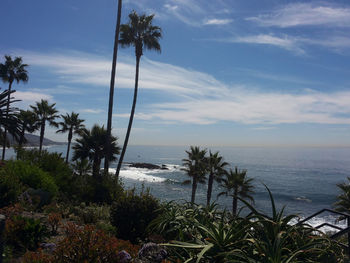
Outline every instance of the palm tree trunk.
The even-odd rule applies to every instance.
[[[117,20],[115,33],[115,37],[113,55],[112,67],[110,85],[109,102],[108,113],[107,128],[106,149],[106,157],[104,163],[104,171],[108,173],[109,165],[109,158],[108,158],[111,154],[111,147],[110,143],[111,137],[112,122],[113,102],[114,93],[115,77],[117,59],[118,47],[119,40],[120,22],[121,18],[122,0],[118,0],[118,7]]]
[[[21,131],[21,133],[19,143],[20,148],[22,146],[24,142],[25,130],[25,125],[24,123]]]
[[[136,56],[136,64],[135,83],[134,95],[133,102],[130,117],[126,135],[125,138],[121,154],[119,160],[116,172],[116,179],[118,182],[119,176],[119,174],[123,160],[126,150],[132,125],[133,121],[136,104],[137,98],[138,87],[139,69],[139,65],[141,56]]]
[[[197,186],[197,181],[195,177],[193,177],[192,190],[191,198],[191,202],[193,205],[195,201],[195,197]]]
[[[101,161],[96,154],[95,154],[93,162],[93,178],[97,179],[99,176],[100,165]]]
[[[72,127],[69,131],[68,138],[68,143],[66,157],[66,162],[68,165],[69,155],[71,142],[73,135],[72,137],[73,130],[72,132]]]
[[[6,146],[7,138],[7,129],[8,128],[4,127],[4,139],[3,144],[2,157],[2,161],[4,161],[5,157]],[[7,104],[6,119],[8,118],[9,109],[10,101],[10,93],[13,81],[10,81],[9,84],[8,93]]]
[[[210,204],[211,197],[212,193],[212,189],[214,178],[214,177],[213,173],[210,173],[209,175],[208,182],[207,197],[207,206],[211,205]]]
[[[41,154],[42,150],[43,141],[44,137],[45,127],[45,122],[47,121],[43,120],[42,119],[41,128],[40,135],[39,150],[39,155]]]
[[[232,210],[233,216],[236,216],[237,212],[238,195],[237,191],[239,190],[236,188],[235,188],[233,197]]]

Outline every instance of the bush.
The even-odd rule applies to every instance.
[[[158,210],[160,206],[158,200],[148,193],[141,193],[140,195],[136,195],[134,191],[128,191],[125,195],[121,196],[117,201],[115,201],[111,207],[111,224],[116,227],[117,231],[117,238],[127,239],[134,243],[138,238],[142,239],[145,238],[145,230],[148,225],[158,214]]]
[[[70,195],[75,191],[74,184],[75,179],[73,176],[73,172],[69,165],[65,163],[64,158],[61,157],[61,154],[57,153],[50,153],[46,150],[43,150],[40,155],[38,149],[26,149],[20,148],[22,149],[17,149],[17,159],[28,162],[39,167],[46,172],[49,173],[54,180],[56,184],[62,192]]]
[[[114,262],[119,262],[123,250],[128,252],[132,257],[136,257],[139,247],[134,245],[127,241],[117,239],[108,235],[104,232],[96,229],[93,226],[89,225],[82,227],[69,223],[66,228],[66,237],[61,241],[58,244],[52,255],[45,254],[41,249],[35,253],[29,252],[24,257],[24,262],[28,263],[35,262],[68,263],[93,262],[105,263]]]
[[[23,252],[28,249],[33,250],[37,249],[40,242],[47,236],[48,232],[45,226],[40,223],[40,221],[32,218],[28,218],[18,215],[16,215],[11,217],[6,220],[5,232],[5,236],[6,244],[14,248],[15,251],[19,252]]]
[[[1,201],[2,205],[7,205],[16,200],[21,192],[29,188],[37,189],[37,191],[30,190],[28,193],[30,195],[39,196],[41,200],[43,196],[46,200],[45,204],[50,201],[52,197],[56,196],[58,192],[58,188],[53,178],[47,173],[42,170],[38,167],[27,162],[21,161],[8,161],[4,167],[0,171],[0,188],[6,190],[5,194],[1,193]],[[42,200],[39,201],[42,203]],[[46,194],[43,192],[47,192]]]
[[[8,173],[2,172],[0,172],[0,208],[7,206],[16,202],[18,197],[22,192],[23,187],[18,177],[15,177]]]

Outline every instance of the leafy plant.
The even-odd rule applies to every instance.
[[[117,237],[130,240],[131,242],[135,242],[138,238],[142,239],[146,236],[145,230],[147,226],[153,219],[157,217],[159,209],[159,201],[147,192],[139,195],[135,194],[135,191],[128,191],[127,193],[119,198],[112,204],[111,208],[111,212],[110,220],[112,225],[116,227],[117,231]]]
[[[5,239],[7,244],[12,246],[16,251],[20,252],[24,252],[26,249],[33,250],[37,249],[40,242],[46,237],[48,233],[46,227],[42,225],[40,221],[32,218],[28,218],[18,215],[16,215],[11,217],[6,220],[5,231]]]

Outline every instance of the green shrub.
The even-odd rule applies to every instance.
[[[15,177],[8,173],[2,172],[0,172],[0,208],[7,206],[16,202],[18,197],[22,192],[23,187],[18,177]]]
[[[48,192],[53,196],[57,195],[58,189],[53,178],[47,173],[38,167],[27,162],[21,161],[8,161],[5,166],[1,171],[2,174],[6,174],[13,177],[18,179],[25,187],[29,188],[46,190]]]
[[[26,249],[33,250],[38,248],[39,244],[48,234],[46,227],[39,222],[41,221],[31,218],[27,218],[19,215],[15,215],[6,220],[5,232],[5,236],[6,244],[11,246],[16,252],[23,253]]]
[[[73,176],[73,172],[72,170],[59,153],[50,153],[46,150],[43,150],[40,155],[38,149],[21,149],[17,149],[17,159],[28,162],[39,167],[44,171],[50,174],[61,191],[66,194],[71,195],[75,191],[74,184],[75,179]]]
[[[122,196],[113,203],[111,207],[111,223],[117,230],[117,237],[120,238],[129,240],[134,243],[138,238],[141,239],[145,238],[145,230],[148,225],[158,214],[158,210],[160,206],[158,200],[148,193],[141,193],[140,195],[136,195],[134,191],[129,191],[124,195]]]

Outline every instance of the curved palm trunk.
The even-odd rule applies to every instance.
[[[210,204],[211,197],[212,193],[212,189],[214,178],[214,174],[212,173],[209,174],[208,182],[207,197],[207,206],[211,205]]]
[[[41,125],[40,135],[39,150],[39,155],[41,154],[42,150],[43,141],[44,137],[45,127],[45,122],[46,122],[44,119]]]
[[[112,68],[111,75],[110,85],[109,102],[108,113],[107,128],[106,149],[106,156],[104,163],[104,171],[108,173],[109,165],[109,160],[108,156],[112,155],[111,154],[110,140],[111,140],[112,119],[113,105],[114,90],[115,82],[115,76],[116,68],[117,56],[119,39],[120,23],[121,18],[122,0],[118,0],[118,6],[117,21],[115,33],[114,49],[113,54]]]
[[[68,136],[68,143],[66,157],[66,162],[68,165],[69,155],[71,142],[73,135],[73,133],[72,128],[70,128]]]
[[[5,158],[6,145],[7,139],[7,129],[8,128],[4,127],[4,136],[3,141],[2,158],[2,162]],[[8,94],[7,103],[6,120],[8,117],[10,101],[10,93],[13,81],[10,81],[9,83]]]
[[[238,200],[238,190],[239,189],[235,188],[233,197],[232,210],[233,216],[236,216],[237,212]]]
[[[25,130],[25,124],[23,124],[20,137],[19,144],[20,148],[22,146],[24,142]]]
[[[139,69],[139,65],[141,56],[137,56],[136,59],[136,64],[135,83],[134,95],[133,102],[130,117],[126,135],[125,138],[123,147],[119,160],[116,172],[116,176],[117,182],[119,178],[119,174],[123,160],[126,150],[132,125],[133,121],[136,104],[137,98],[138,87]]]
[[[195,177],[193,178],[192,189],[191,198],[191,202],[193,205],[195,201],[195,197],[197,186],[197,181]]]
[[[95,156],[93,162],[93,176],[95,179],[99,178],[101,159],[96,155]]]

